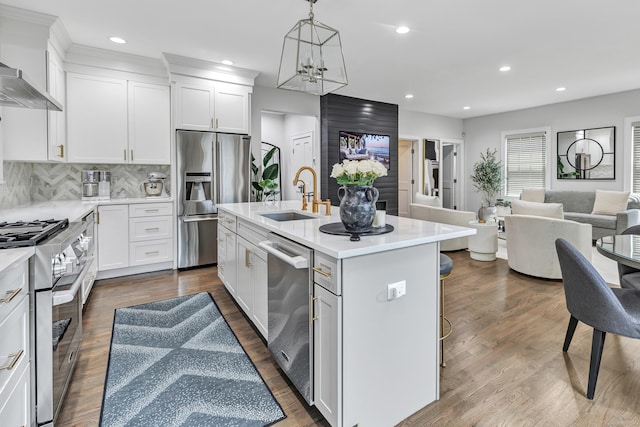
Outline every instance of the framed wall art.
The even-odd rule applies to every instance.
[[[558,132],[557,136],[557,179],[590,180],[615,180],[615,127],[604,127]]]

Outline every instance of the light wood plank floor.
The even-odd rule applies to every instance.
[[[454,331],[445,344],[447,367],[441,370],[441,399],[414,414],[399,425],[408,426],[640,426],[640,341],[611,335],[607,336],[595,398],[592,402],[585,398],[591,342],[591,330],[583,324],[579,325],[568,353],[561,350],[568,319],[561,282],[535,279],[511,271],[503,259],[492,262],[473,261],[465,251],[449,253],[454,262],[453,272],[446,282],[446,315],[454,324]],[[84,338],[77,366],[57,426],[98,426],[114,309],[137,304],[205,291],[211,292],[222,312],[288,416],[276,426],[328,426],[314,408],[309,409],[271,360],[266,346],[225,290],[212,267],[179,272],[162,272],[100,281],[96,283],[84,314]],[[375,386],[375,372],[370,380]]]

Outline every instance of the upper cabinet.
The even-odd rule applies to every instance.
[[[77,163],[97,163],[170,164],[170,93],[169,86],[131,81],[94,75],[68,72],[67,77],[67,106],[68,126],[67,133],[69,161]]]
[[[176,128],[183,129],[211,131],[244,134],[249,134],[249,95],[251,91],[250,87],[219,82],[208,85],[199,85],[180,83],[176,85],[177,94],[176,99]]]
[[[3,107],[3,125],[2,129],[4,144],[3,150],[4,160],[41,162],[48,161],[66,161],[65,145],[65,96],[63,59],[62,55],[70,42],[60,22],[54,17],[0,5],[0,62],[12,67],[21,69],[30,82],[42,92],[46,91],[63,106],[63,112],[13,107]]]

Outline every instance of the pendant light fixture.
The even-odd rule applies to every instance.
[[[285,35],[279,70],[277,87],[283,89],[297,90],[317,95],[324,95],[334,91],[348,84],[339,32],[334,29],[314,20],[313,6],[318,0],[304,0],[309,2],[310,7],[309,18],[301,20]]]

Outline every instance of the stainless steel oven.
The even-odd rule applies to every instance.
[[[36,408],[37,426],[52,426],[60,409],[77,357],[82,337],[82,287],[93,261],[93,213],[81,221],[70,223],[68,227],[44,242],[37,245],[32,267],[32,278],[34,301],[35,335],[35,346]]]

